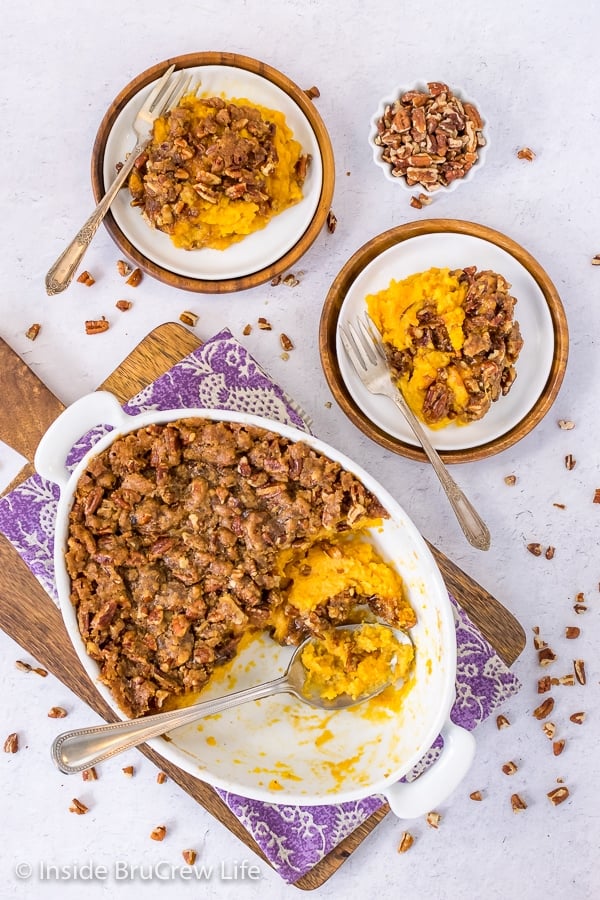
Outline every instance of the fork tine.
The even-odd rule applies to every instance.
[[[349,322],[346,327],[340,325],[340,336],[345,350],[351,362],[358,374],[360,374],[360,371],[366,372],[366,366],[363,357],[358,348],[354,331]]]
[[[374,366],[377,362],[377,354],[376,354],[373,340],[368,330],[367,324],[359,317],[357,320],[357,326],[362,346],[370,361]]]
[[[191,75],[186,77],[184,73],[182,73],[183,77],[180,77],[173,86],[167,97],[164,98],[160,112],[161,114],[175,107],[188,90],[189,86],[193,80]]]
[[[383,338],[379,329],[368,312],[364,314],[365,325],[376,351],[383,360],[387,362],[383,344]]]
[[[146,101],[145,106],[150,113],[153,110],[157,103],[160,97],[168,86],[172,74],[175,68],[175,64],[173,64],[163,74],[150,93]]]

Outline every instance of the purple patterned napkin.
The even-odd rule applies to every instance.
[[[189,355],[133,398],[125,407],[127,412],[199,407],[228,409],[264,416],[310,432],[307,418],[281,388],[272,381],[229,331],[224,330]],[[293,883],[302,877],[383,804],[380,795],[342,804],[312,807],[279,805],[251,800],[220,790],[220,796],[255,840],[271,863],[286,882]],[[471,731],[520,688],[520,684],[452,597],[457,634],[458,655],[455,705],[452,711],[452,720]],[[53,532],[59,488],[34,475],[0,500],[0,528],[56,603],[53,566]],[[437,758],[441,744],[439,738],[407,778],[412,780]],[[73,449],[70,460],[74,464],[88,449],[100,432],[96,431],[82,439]]]

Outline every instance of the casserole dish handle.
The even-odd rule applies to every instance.
[[[40,476],[56,483],[62,488],[67,484],[70,474],[66,466],[67,457],[72,448],[79,439],[93,428],[102,425],[110,425],[114,428],[125,428],[132,418],[123,411],[117,399],[112,393],[105,391],[97,391],[82,397],[66,408],[52,424],[42,438],[37,448],[34,459],[34,467]]]
[[[444,744],[440,757],[430,768],[412,782],[397,782],[383,792],[393,813],[400,818],[417,818],[433,810],[451,794],[465,776],[471,765],[475,751],[475,739],[471,733],[448,719],[441,732]]]

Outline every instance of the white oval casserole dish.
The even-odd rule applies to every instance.
[[[119,717],[124,718],[107,687],[98,680],[98,664],[87,655],[70,598],[70,582],[64,559],[70,511],[77,483],[89,459],[108,447],[117,436],[149,425],[196,417],[253,425],[309,445],[358,477],[391,515],[382,526],[370,529],[369,538],[382,556],[399,570],[418,621],[411,631],[416,653],[414,684],[405,697],[400,712],[374,714],[367,705],[334,713],[315,710],[284,694],[246,705],[177,729],[148,743],[158,752],[187,772],[216,787],[253,799],[287,804],[320,805],[352,801],[376,794],[383,794],[396,814],[404,818],[420,816],[445,800],[463,778],[472,762],[475,746],[472,734],[451,722],[450,713],[455,697],[456,636],[451,605],[441,574],[423,538],[401,507],[367,472],[329,445],[297,429],[256,416],[214,409],[181,409],[127,416],[112,393],[94,392],[68,407],[47,432],[36,451],[35,466],[40,475],[60,485],[54,552],[57,589],[64,623],[81,663],[100,694]],[[275,677],[284,670],[294,648],[279,646],[266,635],[239,652],[225,678],[216,673],[202,694],[204,700]],[[71,472],[64,465],[72,446],[91,428],[109,424],[114,430],[101,437]],[[445,744],[438,761],[413,782],[399,782],[422,758],[441,732]]]

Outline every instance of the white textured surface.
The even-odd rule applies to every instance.
[[[587,686],[555,689],[557,733],[568,741],[559,759],[531,713],[538,700],[534,685],[539,673],[531,643],[515,666],[525,688],[506,711],[513,726],[499,733],[491,720],[477,731],[478,756],[467,782],[443,808],[438,832],[419,821],[409,825],[417,840],[406,856],[395,851],[405,824],[388,817],[317,894],[321,897],[441,898],[588,898],[600,892],[598,645],[600,506],[592,503],[600,478],[597,464],[600,303],[600,270],[589,263],[600,250],[596,156],[599,84],[597,57],[600,10],[593,0],[571,4],[509,0],[428,5],[332,0],[190,2],[185,9],[162,2],[34,0],[5,8],[0,39],[1,110],[3,119],[0,334],[63,401],[70,402],[101,382],[150,329],[189,308],[200,314],[196,333],[206,338],[226,324],[240,337],[243,326],[265,314],[274,325],[271,333],[255,331],[244,342],[266,368],[313,416],[315,433],[349,453],[383,482],[429,538],[517,614],[529,634],[536,623],[560,656],[555,673],[564,674],[575,656],[587,660]],[[123,316],[113,309],[124,288],[115,270],[116,248],[101,229],[84,264],[98,279],[93,289],[76,284],[59,298],[45,297],[43,274],[92,209],[88,162],[95,133],[105,110],[124,84],[149,65],[175,54],[209,49],[237,51],[271,63],[303,87],[319,86],[318,108],[331,134],[337,167],[335,235],[324,232],[295,270],[302,282],[294,289],[267,286],[225,297],[180,294],[146,278],[129,296],[135,307]],[[330,401],[319,360],[316,336],[322,302],[331,282],[347,258],[368,239],[388,228],[420,216],[453,217],[486,223],[518,241],[546,268],[562,296],[571,329],[571,357],[563,388],[552,411],[534,433],[500,456],[453,470],[491,527],[494,547],[485,555],[467,546],[428,467],[389,454],[362,436]],[[17,730],[22,745],[17,755],[0,754],[3,832],[0,897],[62,898],[67,895],[98,897],[285,897],[298,895],[260,862],[260,881],[233,879],[234,861],[258,862],[242,844],[173,784],[156,785],[154,767],[135,752],[101,767],[99,781],[89,784],[58,775],[49,761],[49,743],[63,725],[84,725],[96,719],[60,682],[15,670],[14,659],[28,657],[2,633],[0,739]],[[424,76],[456,83],[477,99],[493,131],[493,147],[477,178],[418,213],[375,167],[365,138],[373,108],[390,86]],[[40,880],[40,865],[107,867],[108,877],[68,888],[64,881]],[[181,849],[197,847],[200,860],[215,868],[211,878],[194,886],[153,863],[181,866]],[[82,320],[106,314],[112,322],[108,335],[87,338]],[[545,797],[558,778],[564,778],[572,797],[555,809]],[[554,559],[534,558],[524,547],[530,540],[557,547]],[[297,345],[287,361],[280,359],[279,332],[286,331]],[[530,806],[517,816],[510,811],[509,796],[519,790]],[[574,596],[583,591],[590,610],[577,618],[572,611]],[[149,840],[150,829],[164,822],[169,832],[162,845]],[[74,795],[91,807],[86,817],[67,812]],[[516,159],[516,150],[526,144],[538,153],[533,164]],[[19,881],[14,874],[18,861],[33,865],[32,879]],[[41,335],[33,345],[23,334],[34,320],[42,323]],[[567,642],[563,635],[567,623],[583,628],[578,642]],[[64,723],[46,717],[52,704],[70,711]],[[578,708],[589,714],[581,727],[567,717]],[[510,779],[500,769],[511,758],[520,768]],[[556,427],[560,418],[576,422],[572,432]],[[135,778],[126,780],[120,768],[135,764]],[[474,789],[484,790],[483,803],[468,800]],[[563,463],[568,452],[578,461],[572,472]],[[518,477],[511,489],[502,480],[510,472]]]

